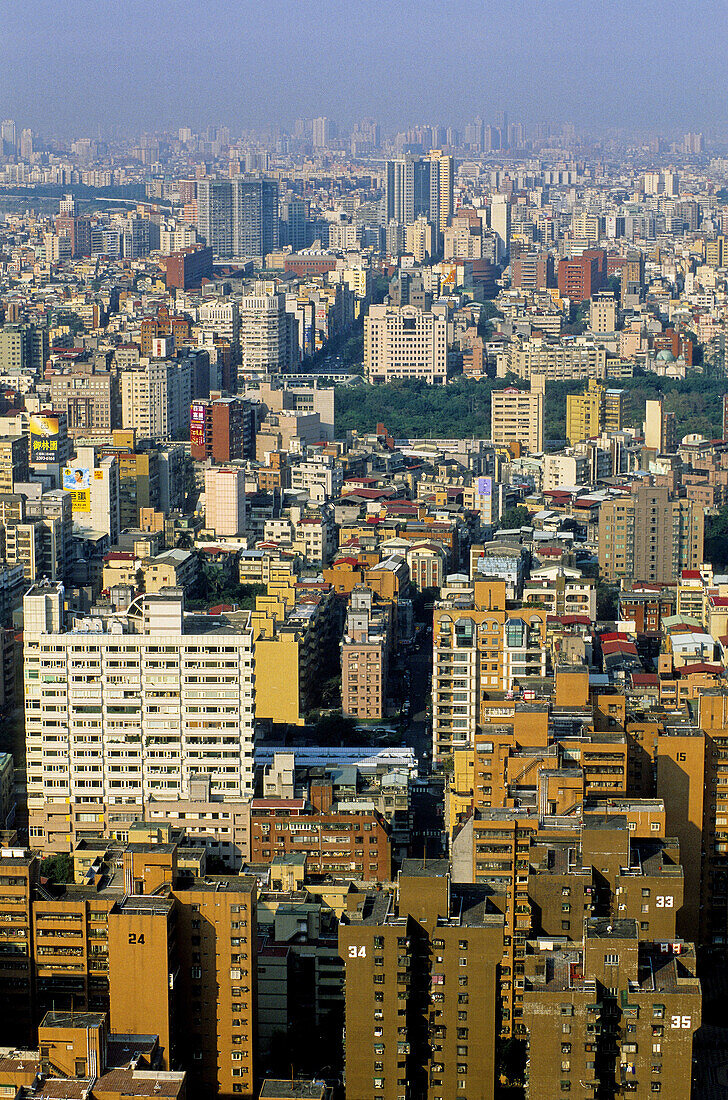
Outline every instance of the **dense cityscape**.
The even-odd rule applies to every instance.
[[[719,1100],[728,1094],[728,143],[701,125],[651,131],[524,118],[507,106],[400,127],[383,118],[298,117],[293,123],[180,125],[135,132],[112,121],[63,136],[18,117],[0,119],[0,1093],[16,1100],[200,1100],[211,1097],[271,1100],[556,1100],[567,1097]]]

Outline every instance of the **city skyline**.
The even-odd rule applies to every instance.
[[[183,20],[176,5],[163,0],[151,7],[129,0],[122,24],[100,3],[76,0],[61,9],[45,0],[34,3],[34,20],[28,21],[28,5],[9,0],[3,7],[5,33],[0,48],[0,113],[49,136],[111,135],[225,124],[235,132],[275,126],[291,130],[297,117],[328,116],[347,125],[372,114],[391,132],[428,121],[457,126],[479,116],[494,119],[503,111],[529,124],[570,122],[589,133],[674,131],[701,128],[720,134],[728,121],[717,107],[725,99],[722,65],[721,5],[711,2],[689,11],[674,3],[629,4],[614,0],[591,10],[573,2],[513,3],[504,11],[492,3],[437,4],[401,2],[388,10],[384,29],[379,14],[329,2],[308,6],[308,19],[300,21],[300,8],[288,0],[268,12],[222,0],[186,5]],[[664,26],[673,40],[700,43],[700,65],[671,78],[664,50],[644,50]],[[189,54],[190,68],[179,62]],[[286,24],[297,33],[281,33]]]

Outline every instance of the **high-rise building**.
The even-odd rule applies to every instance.
[[[327,117],[314,118],[312,124],[312,137],[314,148],[319,149],[323,149],[327,147],[333,139],[335,135],[335,124]]]
[[[280,202],[280,246],[290,246],[294,252],[304,249],[306,245],[306,233],[307,205],[303,199],[293,197],[284,202]]]
[[[364,320],[364,365],[368,381],[374,383],[387,382],[395,378],[420,378],[432,384],[445,384],[447,377],[447,320],[445,315],[411,306],[372,305]]]
[[[242,372],[247,375],[285,373],[297,361],[298,347],[298,322],[294,314],[287,312],[285,293],[249,295],[242,298],[240,305],[240,340]]]
[[[18,482],[22,483],[29,481],[29,442],[27,436],[0,436],[0,492],[12,494],[16,491],[15,486]]]
[[[399,873],[395,889],[362,894],[343,916],[339,929],[339,947],[345,966],[346,1030],[345,1050],[347,1095],[358,1100],[374,1096],[397,1100],[403,1096],[493,1098],[495,1086],[495,1045],[497,1029],[497,967],[502,957],[503,915],[488,906],[489,887],[452,884],[448,861],[406,859]]]
[[[0,327],[0,375],[27,373],[39,375],[45,370],[48,353],[48,329],[30,324],[17,324]]]
[[[434,220],[434,215],[431,210],[431,162],[411,155],[407,155],[387,162],[385,193],[386,223],[394,221],[404,226],[413,224],[420,216],[424,216],[429,220]]]
[[[673,453],[676,448],[676,425],[674,413],[665,412],[663,398],[653,400],[647,400],[645,408],[645,420],[643,427],[646,449],[655,451],[660,454]]]
[[[594,333],[612,333],[616,330],[617,310],[615,297],[611,291],[600,291],[590,299],[590,317],[589,328]]]
[[[121,371],[120,376],[121,400],[121,424],[123,429],[133,429],[140,440],[149,439],[154,440],[183,439],[188,435],[189,411],[192,398],[192,368],[189,360],[153,359]]]
[[[229,258],[233,256],[233,194],[232,181],[228,179],[202,179],[197,182],[197,231],[216,256]]]
[[[607,387],[591,378],[583,394],[567,395],[566,418],[566,437],[571,445],[599,436],[604,431],[618,431],[622,428],[627,394],[624,390]]]
[[[436,603],[433,621],[433,757],[439,759],[460,747],[474,743],[477,727],[483,723],[481,709],[490,692],[512,691],[520,678],[546,675],[546,613],[542,610],[506,600],[506,580],[479,578],[476,573],[472,598],[466,598],[459,592]]]
[[[390,654],[389,604],[379,610],[375,605],[372,590],[363,585],[353,588],[341,646],[342,688],[342,709],[344,714],[362,719],[382,719],[386,716],[388,687],[388,670]]]
[[[560,259],[557,274],[559,293],[577,305],[589,299],[602,288],[606,277],[606,254],[599,250],[585,252],[579,257],[568,259]]]
[[[491,442],[495,445],[519,444],[524,452],[539,453],[543,451],[544,443],[544,387],[542,381],[544,376],[534,375],[531,380],[531,391],[527,392],[512,387],[499,391],[494,390],[491,395]]]
[[[233,181],[232,228],[232,241],[233,255],[237,257],[262,257],[278,248],[279,237],[278,184],[275,180],[260,178],[240,178]]]
[[[106,532],[112,544],[117,543],[121,532],[120,513],[120,490],[119,467],[116,456],[112,454],[105,457],[98,457],[94,446],[78,446],[75,459],[63,468],[62,487],[71,494],[74,526],[82,531]]]
[[[511,263],[511,280],[514,287],[526,290],[542,290],[553,287],[555,283],[553,258],[548,252],[526,252],[514,257]]]
[[[17,137],[15,120],[9,119],[4,119],[0,124],[0,141],[2,144],[2,150],[5,155],[11,155],[15,153],[17,145]]]
[[[32,129],[26,128],[22,130],[19,145],[19,152],[21,159],[30,160],[33,154],[33,133]]]
[[[511,205],[507,195],[498,194],[494,196],[489,208],[490,227],[497,236],[499,247],[499,254],[496,258],[497,262],[502,256],[508,256],[510,249],[511,227]]]
[[[118,427],[121,413],[118,373],[103,369],[97,371],[95,364],[86,362],[73,366],[51,376],[51,406],[66,415],[69,435],[81,435],[85,437],[96,435],[108,436],[112,430]]]
[[[117,1100],[162,1095],[172,1100],[185,1100],[185,1070],[198,1095],[253,1098],[256,1049],[257,983],[257,885],[254,878],[236,875],[195,875],[205,864],[184,865],[183,850],[166,824],[127,823],[128,841],[95,832],[73,851],[75,882],[49,893],[38,889],[38,858],[21,848],[0,851],[4,893],[0,902],[7,956],[0,978],[0,1020],[5,1035],[16,1045],[31,1043],[36,1025],[44,1077],[67,1095],[71,1088],[66,1073],[94,1086],[80,1090],[96,1100]],[[121,1068],[120,1053],[131,1062],[128,1073]],[[28,1054],[14,1064],[22,1072]],[[114,1033],[108,1034],[108,1015],[114,1022]],[[6,1062],[3,1079],[13,1067]]]
[[[523,1019],[528,1032],[530,1095],[535,1096],[565,1095],[578,1085],[581,1094],[615,1097],[630,1093],[667,1096],[674,1100],[690,1100],[693,1038],[701,1023],[701,987],[697,977],[694,945],[678,940],[648,943],[639,933],[639,919],[585,919],[583,939],[573,943],[539,942],[525,964]]]
[[[665,486],[640,485],[634,492],[604,501],[600,507],[598,543],[600,574],[609,583],[624,578],[663,584],[673,583],[683,569],[699,569],[703,560],[704,508],[690,499],[672,497]]]
[[[197,185],[197,231],[219,259],[241,259],[247,257],[263,257],[278,247],[279,236],[278,187],[276,180],[251,177],[236,177],[232,179],[201,179]]]
[[[241,467],[212,467],[205,470],[205,522],[208,529],[213,530],[218,537],[239,535],[245,531],[245,468]]]
[[[108,618],[74,616],[65,611],[63,586],[33,586],[24,598],[24,655],[27,780],[30,833],[33,845],[51,851],[69,850],[69,813],[90,814],[98,820],[131,821],[156,801],[188,800],[192,782],[201,775],[209,774],[212,797],[242,799],[253,793],[254,687],[254,643],[249,612],[228,615],[224,624],[211,629],[208,617],[184,613],[184,593],[177,589],[149,596]]]
[[[429,154],[430,170],[430,219],[435,227],[440,238],[449,224],[452,217],[454,206],[454,187],[455,165],[453,157],[442,153],[440,149],[432,149]]]
[[[209,400],[200,399],[193,402],[190,411],[190,433],[191,457],[198,462],[210,459],[217,464],[253,457],[255,453],[255,411],[249,402],[237,397],[220,398]]]

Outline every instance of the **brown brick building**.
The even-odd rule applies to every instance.
[[[529,1033],[528,1093],[531,1097],[596,1096],[608,1098],[630,1094],[645,1096],[657,1093],[671,1100],[689,1100],[691,1090],[692,1039],[701,1022],[701,997],[693,945],[681,942],[642,942],[635,920],[588,919],[582,942],[570,944],[537,943],[528,957],[524,993],[524,1018]]]
[[[241,398],[233,397],[220,397],[213,399],[197,399],[192,403],[190,411],[190,430],[191,456],[196,462],[211,459],[217,464],[255,456],[255,412],[250,403]]]
[[[113,1033],[158,1036],[159,1064],[165,1069],[185,1069],[197,1094],[253,1097],[256,1029],[256,881],[249,877],[208,875],[202,880],[179,865],[177,843],[130,843],[120,854],[117,848],[77,867],[77,881],[53,896],[37,889],[37,859],[26,854],[0,854],[0,919],[4,948],[0,970],[0,1022],[7,1042],[29,1043],[39,1018],[48,1010],[107,1013]]]
[[[211,248],[204,246],[190,246],[167,256],[165,261],[166,269],[166,284],[169,289],[175,288],[184,290],[199,287],[204,279],[211,279],[213,274],[213,253]]]
[[[405,860],[395,889],[351,896],[339,930],[339,945],[346,969],[346,1100],[396,1100],[403,1096],[444,1100],[461,1096],[474,1100],[492,1100],[495,1083],[495,1037],[497,1033],[497,968],[502,952],[503,918],[489,906],[488,891],[476,886],[452,886],[447,861]]]
[[[347,812],[330,809],[333,792],[330,784],[322,784],[320,789],[312,788],[311,795],[316,807],[302,798],[284,799],[254,799],[251,806],[251,862],[256,863],[269,863],[276,857],[293,853],[305,853],[307,875],[348,875],[368,881],[388,882],[391,875],[391,842],[385,821],[378,812]]]

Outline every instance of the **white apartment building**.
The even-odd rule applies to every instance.
[[[210,530],[214,530],[217,537],[239,535],[245,530],[245,468],[234,467],[212,467],[205,470],[205,526]]]
[[[364,321],[364,362],[367,379],[371,383],[386,383],[398,378],[420,378],[431,384],[445,384],[447,377],[447,316],[409,306],[372,305]]]
[[[168,222],[160,225],[160,239],[159,248],[160,252],[167,254],[178,251],[196,244],[198,239],[196,229],[192,226],[181,223]]]
[[[286,311],[286,297],[283,293],[245,296],[241,301],[240,314],[240,339],[242,371],[248,375],[277,373],[287,371],[298,359],[297,319],[293,314]]]
[[[332,456],[319,453],[291,468],[291,488],[295,491],[305,491],[316,500],[321,501],[339,497],[343,487],[343,465]]]
[[[501,391],[494,390],[491,394],[491,440],[493,444],[504,445],[519,443],[522,449],[531,453],[543,452],[544,438],[544,395],[540,392],[528,392],[509,387]]]
[[[182,589],[171,589],[135,600],[127,612],[79,617],[65,612],[63,585],[34,585],[24,597],[24,671],[28,801],[31,844],[46,850],[69,850],[74,838],[72,828],[100,832],[113,817],[127,821],[144,814],[152,804],[191,800],[194,781],[205,775],[211,779],[205,801],[249,799],[253,792],[254,708],[254,643],[250,612],[217,617],[184,613]]]
[[[236,301],[213,298],[200,306],[197,311],[196,319],[203,328],[213,330],[216,336],[229,342],[236,357],[239,352],[240,342],[240,310]]]
[[[504,378],[510,371],[523,379],[529,379],[535,375],[544,375],[547,382],[581,378],[594,378],[602,380],[606,377],[606,351],[587,338],[577,337],[554,339],[534,338],[511,340],[505,350],[497,355],[497,377]]]
[[[94,446],[78,446],[76,457],[70,464],[69,469],[82,471],[88,478],[88,490],[73,495],[72,511],[73,525],[77,532],[82,531],[106,532],[112,544],[118,542],[121,532],[120,499],[120,481],[118,460],[113,456],[97,460]]]
[[[189,438],[189,411],[192,398],[192,373],[191,362],[184,360],[153,360],[148,360],[121,372],[122,427],[136,430],[139,439],[167,440]]]

